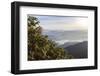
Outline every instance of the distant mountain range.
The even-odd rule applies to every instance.
[[[67,51],[71,54],[72,54],[74,58],[78,59],[79,58],[87,58],[88,56],[88,41],[87,43],[88,35],[88,31],[86,30],[75,30],[71,31],[59,30],[43,30],[43,35],[48,35],[48,38],[51,40],[55,41],[58,45],[58,46],[64,48],[66,52]]]
[[[45,30],[47,29],[43,30],[43,35],[48,35],[48,38],[54,41],[68,40],[70,41],[71,40],[83,40],[81,41],[85,40],[83,41],[87,40],[88,36],[87,38],[88,34],[87,36],[87,31],[85,30],[75,30],[71,31],[73,30],[70,31],[66,30],[68,31],[62,30]],[[65,42],[64,41],[64,43],[65,43]]]
[[[87,58],[88,56],[88,42],[86,41],[83,42],[71,44],[73,43],[70,44],[72,45],[68,44],[63,45],[66,52],[67,50],[72,56],[73,54],[74,58]],[[65,48],[65,46],[66,46],[66,47]]]

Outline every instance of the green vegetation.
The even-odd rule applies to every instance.
[[[49,40],[47,35],[42,35],[42,27],[39,26],[39,22],[37,18],[35,17],[33,17],[29,16],[28,19],[28,59],[29,61],[36,60],[45,60],[60,59],[69,59],[73,58],[72,55],[71,55],[64,51],[64,49],[62,48],[57,47],[57,45],[54,41],[50,40]]]

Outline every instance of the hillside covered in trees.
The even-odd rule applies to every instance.
[[[74,57],[67,52],[65,52],[63,48],[57,47],[57,44],[53,41],[49,39],[47,35],[42,35],[42,31],[43,31],[41,26],[39,26],[39,22],[37,18],[35,17],[28,16],[27,23],[28,21],[28,61],[39,60],[49,60],[64,59],[70,59]]]

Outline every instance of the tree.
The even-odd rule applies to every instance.
[[[59,59],[67,59],[72,58],[72,55],[71,55],[64,51],[64,49],[62,48],[57,47],[57,45],[54,41],[50,40],[49,39],[47,35],[42,35],[42,27],[36,25],[39,25],[39,22],[37,18],[35,17],[30,17],[29,15],[28,20],[28,60],[31,60],[29,61],[34,60],[44,60]]]

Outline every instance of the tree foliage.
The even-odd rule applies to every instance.
[[[28,19],[28,60],[31,60],[29,61],[34,60],[44,60],[59,59],[68,59],[72,58],[72,55],[71,55],[64,51],[64,49],[62,48],[57,47],[57,45],[54,41],[50,40],[49,39],[47,35],[42,35],[42,27],[38,26],[39,24],[39,22],[37,18],[35,17],[33,17],[29,16]]]

